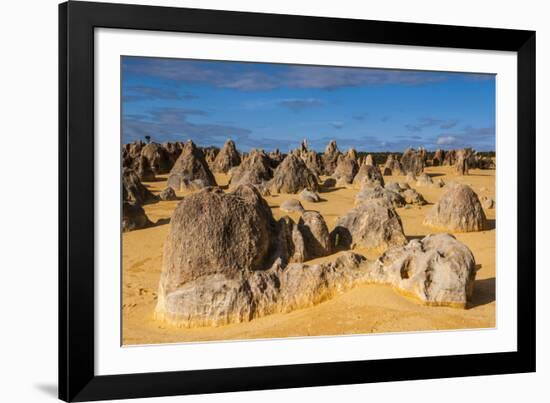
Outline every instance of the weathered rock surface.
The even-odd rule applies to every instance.
[[[477,195],[469,186],[457,183],[448,186],[438,202],[434,205],[425,218],[424,224],[434,227],[447,229],[452,231],[461,232],[482,231],[486,225],[486,217]]]
[[[300,193],[300,197],[303,201],[312,202],[319,202],[321,199],[319,195],[315,192],[305,189]]]
[[[373,165],[366,165],[362,165],[357,173],[354,178],[353,183],[355,185],[361,186],[366,183],[379,184],[384,187],[384,179],[378,167]]]
[[[331,238],[335,246],[339,249],[346,249],[358,247],[379,248],[386,249],[392,246],[400,245],[404,245],[407,241],[403,231],[401,220],[399,216],[392,206],[385,201],[380,199],[375,199],[371,200],[366,200],[352,209],[345,215],[339,218],[334,229],[331,233]]]
[[[409,205],[417,205],[421,206],[427,204],[427,203],[423,196],[414,189],[410,188],[409,189],[405,189],[401,194],[405,200],[405,202]]]
[[[337,166],[334,172],[333,176],[337,181],[341,180],[348,184],[352,183],[359,169],[356,159],[351,158],[348,156],[340,156],[338,160]]]
[[[123,171],[122,179],[122,183],[123,201],[127,201],[135,203],[140,205],[152,203],[158,201],[158,198],[143,185],[140,180],[137,174],[131,169],[125,168]]]
[[[469,171],[469,161],[473,154],[471,149],[467,148],[461,149],[456,151],[456,161],[455,166],[457,174],[462,175],[468,175]]]
[[[315,174],[311,172],[300,158],[293,154],[289,154],[277,168],[276,168],[269,186],[272,193],[296,193],[306,189],[314,191],[318,191],[318,180]]]
[[[386,161],[384,168],[384,175],[400,175],[402,172],[401,164],[400,163],[395,157],[393,154],[389,154]],[[385,171],[388,170],[390,171]]]
[[[151,170],[156,174],[164,174],[170,171],[172,162],[169,154],[161,145],[157,143],[152,142],[147,144],[141,149],[141,155],[148,160]]]
[[[435,166],[439,166],[443,165],[443,162],[445,158],[445,154],[444,150],[440,149],[436,150],[432,159],[432,165]]]
[[[416,179],[416,186],[432,186],[435,184],[434,183],[431,177],[428,175],[424,173],[421,173]]]
[[[226,173],[232,168],[239,165],[241,163],[241,159],[240,155],[237,150],[235,144],[232,140],[228,139],[224,144],[222,148],[218,153],[215,158],[212,164],[212,171],[220,173]]]
[[[272,161],[263,150],[253,149],[241,162],[241,163],[238,167],[231,169],[229,182],[230,188],[235,188],[241,185],[259,185],[270,180],[273,176]]]
[[[367,278],[368,282],[388,284],[408,295],[416,298],[429,305],[442,306],[465,307],[473,292],[476,270],[475,260],[471,251],[451,235],[447,234],[436,234],[427,236],[421,240],[413,240],[404,246],[391,248],[369,266]]]
[[[373,158],[371,154],[368,154],[366,157],[365,161],[365,165],[369,165],[373,166],[375,165],[374,162]]]
[[[302,157],[306,165],[311,172],[318,176],[323,174],[324,170],[322,157],[313,150],[308,150]]]
[[[301,217],[298,223],[298,228],[303,237],[306,253],[305,260],[310,260],[319,257],[325,256],[331,254],[331,244],[329,231],[326,223],[322,215],[316,211],[307,211],[302,213]]]
[[[367,186],[363,186],[356,196],[355,200],[355,204],[358,205],[363,202],[370,200],[377,199],[382,199],[395,208],[402,207],[406,204],[405,199],[399,193],[389,189],[383,187],[378,184]]]
[[[176,193],[173,188],[169,187],[165,187],[167,188],[163,189],[159,196],[160,196],[160,199],[164,201],[168,201],[177,200],[177,196]]]
[[[141,155],[135,160],[136,162],[134,165],[134,169],[141,181],[155,181],[155,175],[153,171],[147,158]]]
[[[304,210],[303,206],[302,205],[298,200],[294,199],[287,199],[289,200],[285,200],[280,206],[281,211],[289,212],[303,212]]]
[[[401,158],[400,164],[402,169],[405,174],[411,173],[415,175],[419,175],[423,172],[424,168],[424,161],[425,155],[421,150],[417,152],[411,148],[408,148],[403,154]]]
[[[337,147],[336,141],[332,139],[327,146],[323,154],[323,166],[325,175],[329,175],[329,176],[333,174],[336,168],[338,161],[338,159],[341,154]]]
[[[215,179],[205,159],[202,151],[196,147],[192,141],[188,141],[184,146],[182,151],[178,159],[175,163],[171,170],[167,181],[167,185],[177,190],[189,189],[189,183],[193,182],[197,185],[201,184],[205,186],[217,186]]]
[[[454,150],[450,150],[446,152],[442,165],[447,166],[454,166],[456,162],[456,151]]]
[[[146,227],[152,224],[146,215],[144,210],[142,206],[136,203],[132,202],[124,201],[122,208],[122,228],[123,232],[126,232]]]

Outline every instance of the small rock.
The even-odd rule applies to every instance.
[[[300,213],[304,211],[304,209],[300,202],[301,201],[299,201],[295,199],[288,199],[281,204],[280,208],[282,211],[289,212],[300,212]]]
[[[312,202],[319,202],[320,200],[320,196],[315,192],[305,189],[300,193],[300,198],[305,201]]]
[[[160,194],[160,199],[164,201],[167,201],[176,200],[177,198],[176,194],[173,188],[171,187],[166,187]]]

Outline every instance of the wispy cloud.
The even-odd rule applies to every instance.
[[[424,117],[417,120],[417,122],[405,125],[406,129],[412,132],[419,132],[426,128],[433,127],[438,127],[441,129],[449,129],[454,127],[458,124],[458,120],[445,120],[437,119],[429,117]]]
[[[134,85],[123,88],[122,95],[125,102],[149,101],[158,100],[190,100],[199,98],[196,95],[188,93],[180,93],[172,89],[163,88],[140,85]]]
[[[286,99],[278,101],[278,105],[293,111],[296,112],[309,108],[319,107],[323,105],[323,103],[321,100],[313,98],[309,98],[305,99]]]
[[[368,116],[369,114],[365,112],[366,113],[357,114],[352,116],[352,119],[360,121],[364,121]]]
[[[180,82],[206,84],[221,88],[229,88],[244,91],[255,91],[279,88],[310,89],[334,89],[347,87],[392,85],[406,85],[410,86],[434,83],[445,81],[451,77],[449,73],[358,68],[262,64],[258,63],[218,62],[198,61],[179,59],[133,58],[124,58],[123,65],[123,72],[127,74],[135,74]]]
[[[344,127],[344,123],[340,121],[332,121],[334,122],[330,122],[329,125],[334,128],[340,130],[338,129],[342,129]]]

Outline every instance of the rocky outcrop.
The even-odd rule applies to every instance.
[[[486,217],[477,195],[469,186],[461,184],[453,184],[448,186],[438,202],[434,205],[425,218],[424,224],[430,226],[437,228],[441,228],[456,232],[463,232],[480,231],[484,229],[486,225]]]
[[[147,227],[152,224],[146,215],[144,210],[142,206],[134,202],[123,201],[122,210],[122,231],[126,232]]]
[[[384,200],[377,199],[363,201],[345,215],[338,219],[334,229],[331,233],[331,238],[338,249],[346,249],[360,247],[383,249],[398,245],[404,245],[406,241],[400,217],[391,205]]]
[[[310,171],[316,175],[319,176],[323,174],[324,170],[322,157],[313,150],[309,150],[301,157]]]
[[[323,166],[325,175],[329,176],[333,174],[336,169],[338,163],[338,159],[341,154],[337,147],[336,141],[332,139],[325,149],[322,159],[323,159]]]
[[[147,144],[142,148],[141,152],[141,156],[147,159],[149,163],[151,170],[156,174],[164,174],[169,172],[172,166],[172,162],[169,154],[160,144],[152,142]]]
[[[439,149],[437,150],[436,150],[432,159],[432,166],[439,166],[443,165],[443,162],[445,158],[445,154],[444,150],[440,149]]]
[[[369,183],[374,184],[378,184],[384,187],[384,179],[381,173],[379,168],[377,166],[365,164],[367,165],[361,165],[358,171],[354,178],[353,183],[354,185],[361,186]]]
[[[276,149],[269,153],[268,157],[269,157],[271,164],[271,168],[275,168],[283,161],[285,157],[280,151],[277,147]]]
[[[380,199],[386,201],[387,203],[395,208],[402,207],[406,204],[405,200],[401,194],[392,190],[384,188],[378,184],[363,186],[356,196],[355,201],[355,205],[359,205],[363,202],[376,199]]]
[[[422,173],[424,169],[424,161],[425,155],[422,150],[416,151],[409,147],[403,154],[401,158],[400,164],[402,169],[405,174],[411,173],[416,176]]]
[[[456,162],[456,151],[454,150],[449,150],[445,155],[442,165],[445,166],[454,166]]]
[[[469,161],[472,156],[472,150],[468,148],[464,148],[466,149],[461,149],[456,151],[456,159],[455,168],[458,175],[469,175]]]
[[[152,203],[158,201],[158,198],[143,185],[140,180],[137,174],[131,169],[126,168],[123,170],[122,181],[122,200],[134,203],[140,205]]]
[[[346,154],[346,157],[353,160],[357,162],[358,161],[358,157],[357,152],[354,147],[351,147]]]
[[[212,171],[219,173],[226,173],[232,168],[239,165],[241,163],[241,159],[240,155],[237,150],[235,144],[232,140],[228,139],[222,148],[218,153],[215,158],[212,164]]]
[[[339,156],[337,166],[332,176],[338,181],[342,181],[346,184],[351,184],[356,175],[359,170],[359,167],[356,160],[347,156]]]
[[[298,225],[299,232],[301,233],[304,241],[306,255],[304,260],[309,260],[328,255],[331,253],[331,244],[329,231],[326,223],[322,215],[316,211],[307,211],[302,213]]]
[[[384,168],[384,175],[400,175],[402,172],[401,164],[400,163],[395,157],[393,154],[389,154],[386,161]]]
[[[403,190],[401,194],[405,200],[405,202],[409,205],[413,205],[422,206],[427,204],[427,203],[423,196],[414,189],[410,188],[411,189],[407,189]]]
[[[182,152],[178,159],[175,163],[171,170],[167,181],[167,185],[178,191],[189,189],[191,183],[194,187],[205,186],[217,186],[215,179],[207,163],[201,150],[197,148],[192,141],[188,141],[183,148]]]
[[[147,158],[142,155],[140,155],[135,161],[134,165],[134,169],[136,173],[141,181],[145,181],[147,182],[155,180],[155,175]]]
[[[374,166],[375,164],[373,158],[371,154],[368,154],[366,157],[365,161],[365,165],[369,165]]]
[[[170,201],[177,200],[177,196],[173,188],[169,187],[165,187],[167,188],[163,189],[159,196],[160,196],[160,199],[164,201]]]
[[[305,189],[316,191],[318,190],[318,180],[315,174],[311,172],[300,158],[293,154],[289,154],[276,169],[270,182],[269,187],[272,193],[297,193]]]
[[[242,161],[240,165],[230,171],[230,178],[229,182],[230,188],[235,188],[241,185],[260,185],[269,180],[273,177],[273,171],[271,167],[272,161],[263,150],[256,149],[252,149],[246,157]]]
[[[434,183],[431,177],[428,175],[424,173],[421,173],[416,179],[416,186],[421,186],[419,187],[426,186],[434,186]]]
[[[476,264],[472,252],[464,245],[448,234],[436,234],[427,236],[420,240],[412,240],[407,245],[390,249],[369,266],[366,278],[367,282],[391,285],[400,292],[413,297],[428,305],[440,306],[465,307],[473,294],[476,271]]]
[[[444,234],[429,236],[389,250],[377,260],[370,261],[355,253],[347,252],[318,264],[292,263],[292,258],[310,258],[330,253],[326,225],[317,212],[306,212],[296,225],[287,216],[274,223],[269,209],[253,186],[244,186],[229,194],[215,188],[209,188],[185,198],[173,214],[170,231],[165,246],[155,317],[180,327],[212,326],[249,321],[259,317],[279,312],[287,312],[317,304],[359,284],[370,283],[388,284],[431,305],[463,306],[471,295],[475,276],[475,263],[470,251],[451,236]]]

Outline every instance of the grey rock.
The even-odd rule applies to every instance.
[[[448,187],[439,200],[432,208],[425,217],[424,224],[430,226],[437,228],[442,228],[457,232],[464,232],[479,231],[483,230],[486,225],[486,217],[477,195],[469,186],[456,183]]]
[[[321,200],[319,195],[315,192],[305,189],[300,193],[300,198],[305,201],[310,202],[318,202]]]
[[[228,139],[224,144],[222,148],[216,156],[212,164],[212,172],[226,173],[232,168],[239,165],[241,163],[241,159],[240,155],[237,150],[235,144],[232,140]]]
[[[146,215],[144,210],[142,206],[136,203],[124,201],[122,208],[122,228],[123,232],[126,232],[147,227],[152,224]]]
[[[276,169],[273,175],[273,178],[270,183],[270,189],[272,193],[297,193],[305,189],[316,191],[318,190],[318,180],[315,174],[311,172],[300,158],[293,154],[289,154]]]
[[[166,187],[160,194],[160,199],[164,201],[170,201],[177,200],[177,196],[176,193],[173,188],[169,187]]]
[[[188,183],[200,180],[204,186],[217,186],[215,179],[205,159],[202,151],[196,147],[192,141],[188,141],[183,148],[182,152],[175,163],[171,170],[166,184],[176,190],[184,190],[188,188]]]
[[[301,204],[298,200],[294,199],[288,199],[281,204],[280,208],[282,211],[289,212],[303,212],[304,210],[303,206]]]

